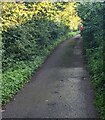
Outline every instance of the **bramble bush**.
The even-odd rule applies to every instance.
[[[70,28],[72,28],[72,31],[77,29],[79,21],[80,20],[75,9],[77,4],[68,2],[68,3],[64,2],[56,3],[47,2],[25,3],[8,3],[2,2],[2,33],[3,48],[2,53],[3,53],[2,60],[3,69],[1,70],[3,71],[2,78],[2,102],[3,104],[7,103],[20,88],[27,82],[28,82],[33,72],[35,72],[41,65],[44,61],[47,55],[50,54],[51,50],[59,44],[60,42],[65,40],[70,37],[74,34],[71,30]],[[74,20],[74,26],[72,27],[71,26],[73,22]],[[69,16],[68,12],[70,12]],[[71,9],[68,8],[70,7]],[[70,18],[71,20],[68,19]]]
[[[82,23],[84,27],[84,29],[81,33],[81,34],[83,38],[84,49],[84,53],[86,56],[87,61],[89,66],[92,82],[95,90],[96,96],[96,104],[99,110],[100,116],[101,118],[105,118],[105,101],[104,103],[105,97],[105,72],[104,74],[105,68],[103,67],[104,63],[103,61],[105,58],[105,54],[103,54],[103,46],[105,43],[105,38],[103,36],[105,32],[104,25],[104,21],[103,17],[105,16],[105,3],[103,2],[96,2],[94,3],[91,2],[87,3],[82,3],[84,4],[79,3],[77,8],[78,14],[82,20],[83,21]]]

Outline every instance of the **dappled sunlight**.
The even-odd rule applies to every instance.
[[[53,2],[46,0],[40,0],[40,2],[25,2],[21,1],[9,2],[0,2],[2,6],[1,14],[1,18],[2,22],[0,23],[2,39],[2,78],[1,82],[2,96],[1,103],[6,109],[1,110],[4,118],[14,117],[25,118],[36,118],[41,117],[54,118],[94,118],[98,117],[98,113],[96,107],[95,109],[94,102],[96,104],[101,118],[105,118],[105,106],[103,102],[105,88],[105,77],[103,69],[103,58],[105,58],[105,53],[103,56],[103,43],[104,45],[103,36],[104,32],[103,23],[104,23],[103,14],[105,4],[100,2],[82,2],[74,2],[74,0],[71,2]],[[94,90],[95,92],[96,101],[95,102],[94,95]]]
[[[65,25],[69,26],[70,29],[78,29],[78,25],[80,24],[80,19],[77,14],[75,8],[76,8],[76,4],[75,2],[65,3],[63,7],[62,8],[63,3],[61,1],[61,3],[59,2],[55,4],[56,3],[47,2],[25,3],[20,2],[22,3],[9,2],[11,3],[6,2],[2,2],[2,30],[4,31],[8,29],[6,28],[14,27],[18,25],[26,23],[27,21],[32,19],[33,17],[42,18],[47,17],[45,18],[50,19],[56,22],[58,23],[56,24],[59,24],[63,22],[65,23]],[[58,9],[57,7],[58,5]],[[63,8],[63,12],[62,10]]]

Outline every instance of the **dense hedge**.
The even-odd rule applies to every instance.
[[[103,17],[105,14],[105,4],[101,2],[98,2],[94,3],[88,3],[80,4],[79,2],[78,9],[78,13],[81,18],[83,22],[82,23],[84,27],[84,29],[81,33],[81,34],[83,38],[84,48],[84,52],[86,56],[86,58],[88,62],[89,67],[92,80],[96,94],[96,104],[98,107],[101,118],[105,118],[105,84],[105,72],[104,74],[105,68],[103,66],[103,59],[105,59],[105,54],[103,54],[103,46],[105,42],[105,38],[103,37],[105,30],[103,27],[104,20]]]
[[[10,98],[27,82],[29,77],[31,77],[32,72],[37,70],[39,66],[43,63],[46,57],[55,46],[62,41],[71,36],[71,32],[70,27],[73,30],[77,29],[79,21],[79,17],[77,15],[75,8],[76,7],[75,3],[66,3],[60,2],[62,3],[55,3],[45,2],[41,3],[39,2],[37,3],[2,3],[2,30],[3,52],[3,63],[2,61],[3,69],[2,91],[2,103],[4,104],[9,101]],[[72,26],[73,22],[75,24]],[[68,8],[70,7],[71,9]],[[70,12],[69,14],[67,13]]]

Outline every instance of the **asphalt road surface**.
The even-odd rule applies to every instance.
[[[34,75],[33,76],[30,82],[23,88],[22,89],[18,94],[14,96],[14,100],[13,100],[9,103],[6,105],[6,109],[3,113],[3,118],[97,118],[98,114],[96,109],[94,105],[94,93],[89,76],[88,72],[86,68],[86,64],[84,61],[82,53],[82,40],[79,34],[71,39],[66,41],[59,45],[49,57],[45,63],[42,66],[38,72]]]

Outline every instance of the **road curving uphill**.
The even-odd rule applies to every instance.
[[[47,60],[42,66],[40,70],[33,76],[31,81],[16,95],[15,94],[14,100],[9,103],[5,106],[5,110],[3,113],[3,118],[97,118],[98,116],[97,111],[94,105],[94,92],[92,86],[87,69],[86,70],[86,65],[83,58],[82,51],[82,40],[80,35],[77,35],[71,39],[66,41],[59,45],[57,49],[51,54]]]

